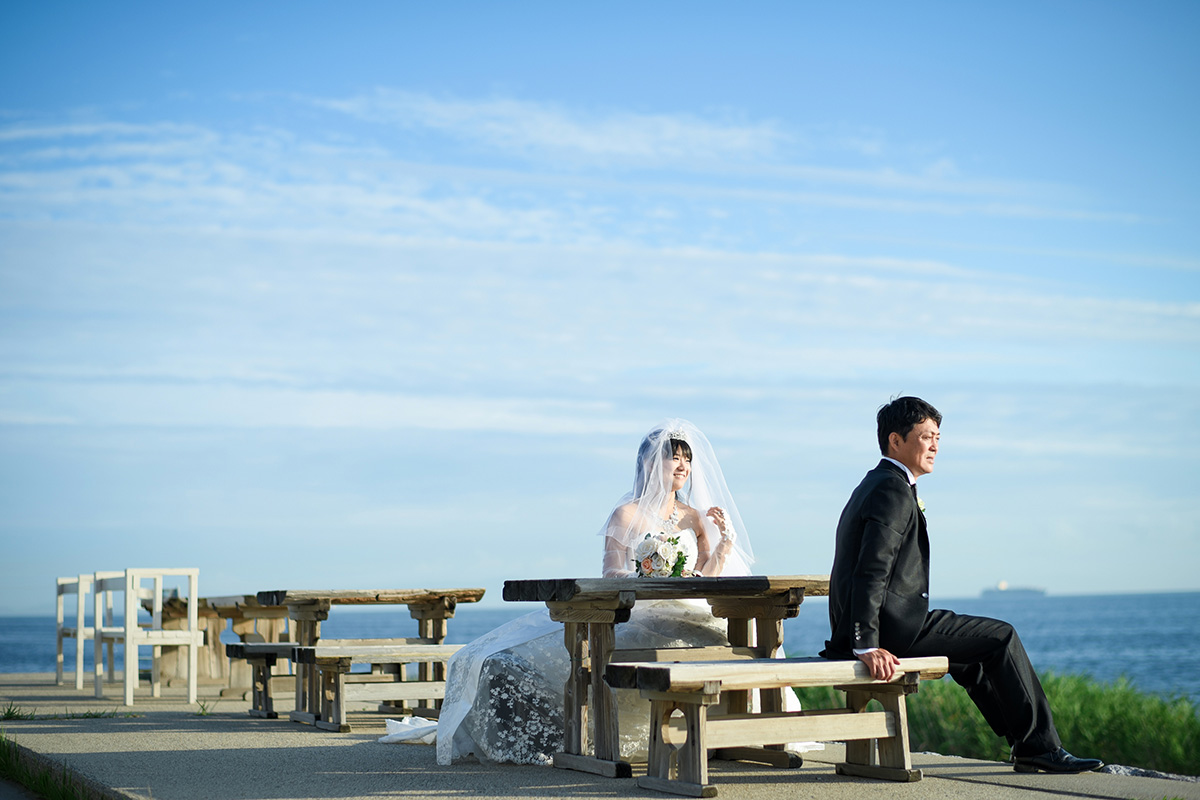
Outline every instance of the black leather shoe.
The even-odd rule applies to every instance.
[[[1014,761],[1014,771],[1021,773],[1034,773],[1039,771],[1061,774],[1074,774],[1096,770],[1105,765],[1100,759],[1077,758],[1061,747],[1056,750],[1039,755],[1029,757],[1015,756]]]

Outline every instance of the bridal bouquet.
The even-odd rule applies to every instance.
[[[664,532],[657,535],[647,533],[642,541],[637,544],[634,551],[636,572],[639,577],[676,577],[685,576],[689,573],[685,568],[687,554],[680,545],[678,536],[668,538]]]

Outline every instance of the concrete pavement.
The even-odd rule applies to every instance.
[[[59,769],[64,767],[96,797],[145,800],[254,800],[483,797],[526,798],[664,798],[670,796],[639,789],[633,779],[607,779],[576,772],[537,767],[465,763],[439,768],[431,746],[380,743],[385,716],[364,710],[351,715],[355,730],[346,734],[324,732],[283,719],[265,720],[247,716],[248,701],[218,697],[217,687],[201,687],[202,706],[188,706],[183,688],[165,688],[165,698],[152,699],[147,688],[140,689],[134,707],[122,707],[115,687],[104,700],[93,699],[90,687],[81,692],[53,685],[53,675],[0,675],[0,710],[10,706],[36,714],[36,719],[0,721],[4,737],[17,745],[23,758]],[[1200,783],[1093,773],[1075,776],[1022,775],[1005,764],[926,754],[913,756],[926,777],[918,783],[898,784],[837,776],[832,765],[841,758],[841,746],[831,743],[824,752],[807,753],[805,767],[789,771],[725,762],[711,762],[711,777],[725,800],[780,800],[800,797],[824,800],[948,800],[1049,800],[1053,796],[1114,800],[1200,799]],[[278,705],[287,709],[286,695]]]
[[[6,780],[0,780],[0,800],[37,800],[37,796],[33,794],[19,784]]]

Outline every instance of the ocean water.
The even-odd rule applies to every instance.
[[[1129,595],[1071,596],[1019,596],[934,600],[935,607],[1007,620],[1016,627],[1038,672],[1085,674],[1106,684],[1124,676],[1142,691],[1169,697],[1184,696],[1200,702],[1200,592]],[[55,622],[53,617],[0,617],[0,673],[55,671]],[[327,638],[361,638],[416,635],[415,624],[405,609],[335,607],[321,630]],[[827,603],[822,597],[806,600],[797,618],[785,621],[785,649],[792,656],[817,655],[828,635]],[[535,604],[520,603],[494,607],[462,606],[448,625],[448,643],[465,643],[515,617],[539,607]],[[64,656],[68,671],[74,670],[74,640],[66,640]],[[91,671],[91,642],[85,644],[85,670]],[[148,669],[149,650],[145,649],[141,666]],[[227,630],[222,641],[237,641]]]

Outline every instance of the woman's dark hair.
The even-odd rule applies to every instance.
[[[894,399],[880,408],[877,414],[877,437],[881,452],[885,457],[888,453],[888,440],[891,433],[898,433],[905,441],[908,435],[916,425],[927,419],[932,419],[939,427],[943,417],[932,405],[917,397],[906,396]]]

